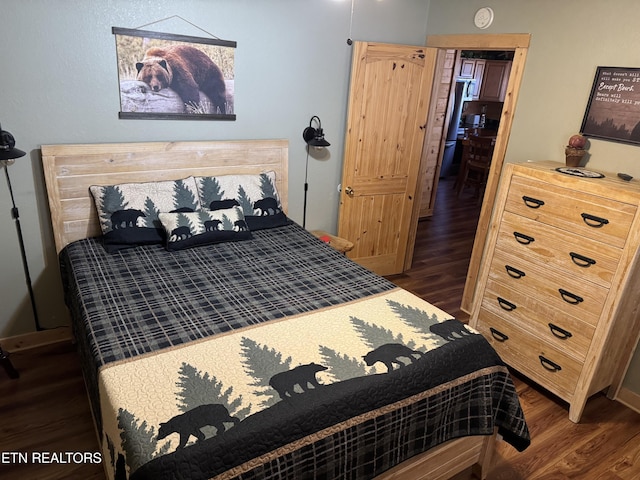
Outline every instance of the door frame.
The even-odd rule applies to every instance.
[[[487,235],[494,203],[506,153],[518,96],[531,37],[531,34],[456,34],[452,35],[427,35],[425,46],[443,49],[468,50],[514,50],[514,56],[508,83],[497,135],[492,162],[486,186],[461,303],[461,310],[470,314],[476,295],[476,287],[478,275],[483,258],[485,239]],[[416,221],[412,228],[413,234],[410,240],[406,258],[405,265],[410,265],[414,250],[417,227],[417,210],[415,216]],[[431,129],[433,125],[427,125],[427,132]],[[419,201],[416,206],[419,211]]]

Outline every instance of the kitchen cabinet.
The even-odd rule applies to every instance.
[[[471,91],[472,95],[472,100],[492,102],[503,102],[505,97],[512,61],[492,60],[464,58],[461,61],[459,77],[474,79],[475,83]]]
[[[471,97],[471,100],[479,100],[480,96],[480,91],[482,83],[486,60],[482,59],[475,59],[463,58],[461,61],[460,73],[459,77],[472,79],[476,81],[469,87],[469,93]]]
[[[474,78],[474,75],[476,59],[462,58],[461,63],[459,75],[460,78],[464,78],[469,79]]]
[[[585,178],[559,173],[555,169],[565,165],[552,162],[506,164],[496,200],[479,276],[478,298],[474,303],[470,324],[487,338],[507,364],[569,403],[569,420],[578,423],[589,396],[614,384],[620,378],[633,351],[640,326],[640,297],[637,286],[640,281],[640,182],[625,182],[606,172],[604,178]]]
[[[512,61],[491,60],[487,60],[483,67],[483,72],[482,81],[480,86],[479,101],[489,101],[504,102]]]

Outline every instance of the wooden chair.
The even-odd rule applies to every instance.
[[[460,181],[458,182],[456,194],[459,197],[463,189],[468,186],[476,187],[474,197],[480,202],[482,198],[481,191],[483,192],[486,185],[494,148],[495,137],[482,137],[473,135],[469,137],[468,144],[465,149],[461,164],[461,172]]]

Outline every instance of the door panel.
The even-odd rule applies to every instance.
[[[399,248],[398,235],[392,234],[400,229],[399,215],[394,214],[402,208],[403,199],[401,194],[376,194],[374,195],[361,195],[350,203],[349,215],[356,220],[355,230],[361,232],[358,241],[358,262],[377,272],[389,270],[395,268],[396,253]],[[370,228],[369,225],[384,225],[385,228]]]
[[[437,50],[423,47],[360,42],[354,42],[342,185],[340,204],[338,235],[353,242],[355,247],[348,254],[350,258],[381,275],[400,273],[403,269],[412,220],[427,115],[434,74]]]

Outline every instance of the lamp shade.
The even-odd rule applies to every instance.
[[[314,116],[310,119],[309,126],[304,129],[303,134],[303,138],[309,146],[318,147],[326,147],[331,145],[324,137],[324,135],[319,117]],[[318,128],[314,128],[312,125],[315,118],[316,122],[317,120]]]
[[[19,149],[15,148],[15,138],[8,132],[0,129],[0,160],[10,160],[22,157],[27,154],[25,152]]]

